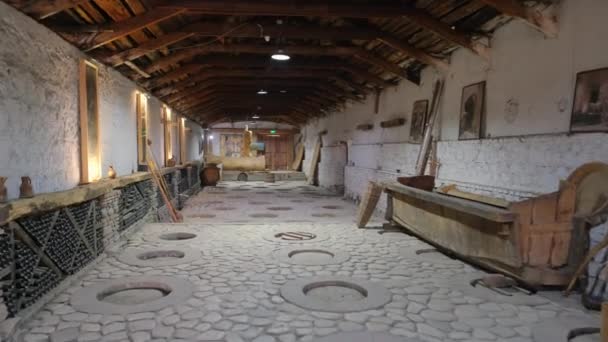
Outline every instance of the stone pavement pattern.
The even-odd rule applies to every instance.
[[[416,255],[415,250],[432,248],[428,244],[400,232],[383,232],[380,228],[356,229],[354,221],[355,205],[300,182],[279,182],[272,184],[257,182],[240,183],[234,182],[207,189],[189,200],[183,211],[187,222],[179,224],[148,224],[125,241],[85,274],[81,280],[54,298],[26,324],[20,338],[24,341],[243,341],[263,342],[318,341],[336,333],[381,332],[406,341],[488,341],[533,342],[535,326],[560,331],[559,318],[595,327],[599,319],[596,313],[585,312],[580,305],[553,295],[553,301],[537,294],[513,305],[509,296],[488,295],[487,290],[469,289],[468,279],[485,273],[471,266],[436,253]],[[186,300],[159,310],[125,314],[94,314],[77,311],[70,303],[71,296],[84,287],[101,282],[135,276],[161,276],[185,279],[193,284],[193,295]],[[318,276],[337,276],[376,282],[390,291],[390,301],[382,307],[365,311],[344,313],[312,311],[287,302],[281,295],[281,287],[292,280]],[[184,264],[168,266],[132,266],[119,261],[118,256],[128,248],[178,250],[181,246],[200,250],[201,258]],[[277,258],[277,253],[290,247],[340,252],[350,255],[347,260],[337,264],[307,266]],[[315,234],[317,238],[304,242],[285,241],[273,237],[280,232],[303,232]],[[192,239],[170,241],[159,239],[161,234],[177,232],[196,234]],[[249,217],[253,212],[277,214],[270,219]],[[274,207],[290,207],[290,210],[270,210]],[[584,341],[600,340],[593,335]]]

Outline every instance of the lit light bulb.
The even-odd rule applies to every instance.
[[[285,53],[284,52],[283,50],[279,50],[270,57],[273,59],[279,61],[286,61],[290,60],[291,57]]]

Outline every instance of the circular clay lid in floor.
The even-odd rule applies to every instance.
[[[353,278],[334,276],[324,276],[309,278],[292,280],[283,285],[280,290],[282,296],[286,301],[303,308],[317,311],[347,313],[348,312],[356,312],[377,309],[388,303],[391,299],[391,293],[383,286],[379,283]]]
[[[140,248],[128,248],[116,258],[123,263],[130,265],[143,267],[166,266],[170,266],[190,263],[201,258],[201,251],[190,248],[180,247],[167,249],[153,248],[146,249]]]
[[[194,285],[185,279],[160,276],[143,276],[117,279],[105,282],[99,282],[87,287],[82,288],[75,292],[71,299],[71,306],[78,311],[105,315],[116,314],[123,314],[154,311],[183,302],[192,295]]]
[[[281,262],[297,265],[314,266],[338,264],[342,263],[349,259],[350,255],[344,251],[338,251],[319,248],[298,248],[288,247],[275,252],[274,256]]]
[[[317,342],[419,342],[420,340],[415,339],[411,339],[400,336],[396,336],[385,333],[369,332],[349,332],[345,333],[339,333],[327,336],[320,338],[314,340]]]
[[[315,233],[303,231],[275,231],[277,232],[270,233],[263,236],[263,238],[267,241],[279,243],[313,243],[328,240],[330,235],[326,234]]]

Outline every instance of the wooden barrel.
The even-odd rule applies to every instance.
[[[201,172],[200,176],[201,180],[201,184],[204,186],[216,186],[218,182],[220,179],[220,174],[219,169],[216,164],[210,163],[211,164],[206,164],[205,166]]]
[[[274,183],[275,181],[275,174],[268,172],[265,177],[264,181],[270,183]]]
[[[360,228],[364,228],[369,221],[373,214],[383,190],[383,187],[379,184],[375,182],[369,182],[368,187],[361,201],[357,217],[357,226]]]

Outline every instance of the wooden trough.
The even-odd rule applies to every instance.
[[[531,285],[564,285],[568,283],[586,248],[586,241],[583,228],[576,224],[574,219],[576,195],[576,184],[568,181],[563,181],[559,191],[518,202],[508,202],[462,192],[452,187],[431,191],[403,185],[396,182],[383,184],[388,196],[387,218],[401,225],[414,234],[439,248],[447,250],[473,263],[505,273]]]

